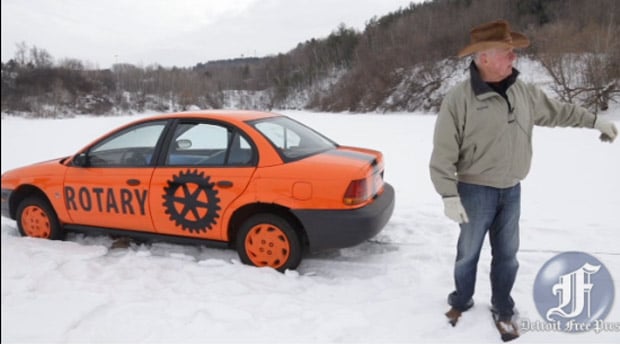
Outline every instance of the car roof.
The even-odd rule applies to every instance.
[[[154,115],[141,119],[141,121],[147,121],[155,119],[189,118],[201,118],[219,120],[231,122],[242,122],[273,117],[284,116],[279,114],[261,111],[239,110],[202,110],[198,111],[192,111],[169,113]]]

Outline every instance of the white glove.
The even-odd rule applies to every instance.
[[[453,197],[446,197],[442,199],[444,203],[444,212],[447,217],[456,222],[460,224],[469,222],[467,214],[461,202],[460,197],[457,196]]]
[[[603,120],[597,117],[594,127],[601,132],[599,139],[604,142],[613,142],[616,137],[618,133],[616,126],[612,123],[608,121]]]

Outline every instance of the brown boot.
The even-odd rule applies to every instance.
[[[462,313],[462,311],[454,308],[453,306],[449,311],[445,313],[446,317],[447,317],[450,324],[454,327],[458,321]]]
[[[512,316],[500,316],[493,312],[493,318],[495,322],[497,328],[500,333],[501,338],[505,343],[519,337],[520,335],[518,326]]]

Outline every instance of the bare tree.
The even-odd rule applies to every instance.
[[[620,56],[620,42],[616,39],[620,33],[620,28],[617,23],[615,11],[611,11],[601,19],[581,26],[573,22],[561,22],[544,26],[539,32],[540,37],[536,40],[539,47],[538,58],[554,81],[552,88],[562,100],[574,103],[579,103],[595,112],[607,109],[610,101],[620,98],[620,69],[618,60]]]

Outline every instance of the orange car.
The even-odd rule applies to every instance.
[[[383,180],[384,170],[383,155],[377,151],[340,145],[289,117],[271,113],[243,111],[204,111],[159,115],[141,119],[104,135],[72,156],[15,169],[2,174],[2,215],[16,220],[21,235],[60,240],[67,231],[128,236],[144,240],[157,240],[236,248],[243,263],[258,266],[270,266],[280,271],[297,268],[305,251],[354,246],[376,235],[391,218],[395,201],[394,189]]]

